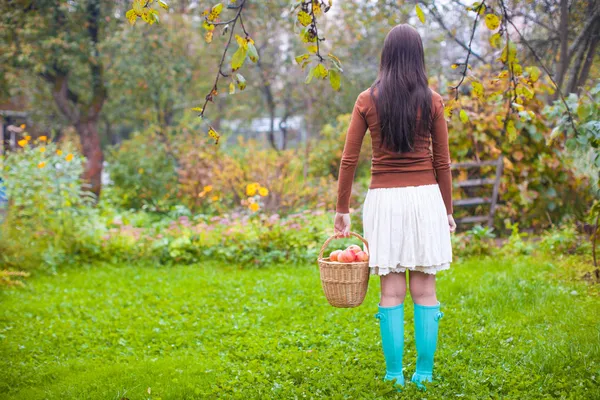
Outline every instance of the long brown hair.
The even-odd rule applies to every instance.
[[[381,146],[395,152],[407,152],[413,149],[415,135],[428,133],[431,111],[431,92],[428,86],[424,57],[424,52],[421,38],[416,29],[407,24],[400,24],[391,29],[385,39],[382,51],[379,70],[377,78],[371,86],[370,91],[375,103],[380,122],[381,138]],[[377,88],[377,97],[374,96],[374,88]]]

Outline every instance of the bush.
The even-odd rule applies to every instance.
[[[6,218],[1,227],[0,254],[0,264],[6,267],[21,269],[32,269],[45,266],[54,270],[57,266],[67,263],[75,257],[98,253],[97,231],[100,227],[97,212],[93,207],[94,197],[80,178],[83,171],[84,158],[75,152],[70,144],[59,146],[54,143],[47,143],[45,136],[33,142],[26,134],[19,144],[23,149],[8,154],[3,160],[3,173],[9,205]]]
[[[154,211],[164,211],[176,203],[177,183],[176,162],[174,157],[161,137],[152,127],[142,133],[135,134],[132,138],[122,142],[119,147],[113,148],[108,152],[108,171],[112,184],[112,190],[105,194],[111,194],[111,199],[121,207],[139,209],[146,209]]]

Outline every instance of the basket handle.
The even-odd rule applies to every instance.
[[[320,251],[318,258],[322,258],[323,254],[324,251],[328,244],[334,239],[338,239],[335,234],[334,234],[327,239],[323,245]],[[368,242],[360,235],[354,232],[349,232],[350,235],[353,236],[357,237],[359,239],[365,244],[367,248],[367,252],[369,253],[369,249]]]

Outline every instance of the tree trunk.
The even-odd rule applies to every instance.
[[[561,41],[560,48],[560,59],[559,59],[556,71],[556,80],[558,88],[554,96],[557,98],[559,93],[561,90],[565,75],[569,65],[568,28],[569,11],[568,6],[568,0],[561,0],[560,5],[561,13],[560,13],[559,36]]]
[[[591,42],[588,51],[587,56],[580,74],[579,77],[576,89],[577,93],[584,86],[589,74],[591,66],[597,54],[597,48],[600,41],[600,26],[596,32],[594,36],[591,38]]]
[[[98,132],[98,123],[97,118],[93,118],[86,120],[82,120],[76,123],[75,127],[79,135],[83,153],[87,160],[86,163],[83,177],[91,186],[89,190],[95,194],[99,198],[101,191],[102,182],[101,181],[104,157],[100,144],[100,138]]]

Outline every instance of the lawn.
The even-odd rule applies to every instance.
[[[600,302],[596,294],[589,294],[585,282],[558,280],[554,263],[529,257],[509,259],[472,259],[454,264],[451,270],[439,273],[438,293],[445,315],[440,322],[440,336],[434,374],[437,380],[423,394],[410,385],[399,395],[388,382],[382,382],[385,367],[376,317],[380,279],[372,276],[366,301],[356,309],[337,309],[329,306],[323,295],[316,265],[272,267],[242,271],[234,266],[212,264],[156,268],[152,266],[104,265],[63,271],[55,276],[36,276],[29,279],[26,287],[0,291],[0,399],[269,399],[320,398],[335,399],[416,398],[438,399],[461,398],[541,399],[545,398],[600,399]],[[414,369],[415,356],[412,323],[412,304],[407,297],[406,320],[405,378],[409,379]]]

